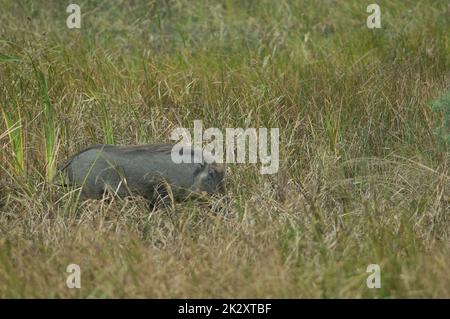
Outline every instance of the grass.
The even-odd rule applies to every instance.
[[[78,1],[82,15],[81,30],[66,28],[66,4],[59,1],[8,1],[3,3],[0,15],[0,154],[0,297],[100,298],[121,297],[256,297],[371,298],[450,297],[450,198],[449,147],[439,133],[448,121],[445,95],[450,86],[450,8],[445,1],[378,1],[382,14],[382,29],[366,28],[366,5],[360,1],[125,1]],[[280,127],[280,171],[273,175],[259,175],[259,165],[229,165],[227,183],[229,203],[215,210],[206,205],[190,202],[151,212],[140,198],[79,201],[75,192],[67,193],[48,182],[57,164],[88,145],[100,143],[132,144],[166,142],[175,127],[192,127],[195,119],[202,119],[204,127]],[[66,288],[66,266],[72,263],[81,265],[81,289]],[[368,264],[381,265],[381,289],[367,289]]]

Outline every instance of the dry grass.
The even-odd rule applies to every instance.
[[[443,1],[378,1],[382,9],[382,30],[369,30],[365,27],[366,7],[358,1],[249,1],[243,4],[238,1],[115,1],[115,5],[79,0],[83,16],[81,30],[67,30],[65,4],[58,2],[10,1],[3,4],[0,16],[0,214],[0,297],[370,297],[450,297],[450,221],[450,179],[448,146],[434,133],[445,114],[432,111],[430,104],[450,86],[450,7]],[[109,199],[79,202],[74,193],[66,193],[47,182],[56,162],[91,144],[107,142],[121,144],[165,142],[174,127],[192,127],[194,119],[202,119],[205,127],[280,127],[280,170],[276,175],[261,176],[256,165],[231,165],[227,181],[229,203],[211,201],[210,205],[189,202],[152,212],[141,199]],[[67,289],[65,268],[72,262],[82,266],[82,289]],[[365,285],[367,264],[381,264],[382,288],[370,290]]]

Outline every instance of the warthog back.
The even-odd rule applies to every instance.
[[[80,187],[82,196],[86,198],[100,198],[105,191],[109,190],[121,197],[133,195],[140,195],[152,201],[170,190],[175,198],[183,197],[193,192],[205,192],[209,194],[225,192],[224,183],[224,165],[215,163],[209,164],[204,161],[198,163],[176,163],[172,162],[171,153],[173,145],[169,144],[157,144],[155,145],[125,146],[103,145],[92,146],[78,153],[61,166],[55,178],[62,178],[65,185]],[[194,153],[193,148],[187,147],[182,149],[181,155],[189,151],[193,160]]]

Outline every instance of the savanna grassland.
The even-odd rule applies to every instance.
[[[450,297],[450,171],[449,148],[445,136],[450,120],[450,96],[444,97],[450,86],[450,7],[448,1],[376,1],[381,7],[382,29],[367,29],[367,1],[193,1],[183,0],[161,1],[72,1],[81,6],[81,29],[67,29],[67,1],[1,1],[0,16],[0,297],[100,298],[119,297],[330,297],[357,298]],[[204,127],[278,127],[280,131],[280,168],[276,175],[260,175],[258,164],[228,164],[226,199],[211,199],[210,205],[188,201],[152,211],[141,198],[108,198],[85,201],[50,182],[58,163],[87,146],[100,143],[131,144],[166,142],[175,127],[191,127],[196,119],[203,120]],[[67,266],[73,262],[81,267],[81,289],[66,288]],[[368,264],[381,265],[381,289],[369,289],[366,285]]]

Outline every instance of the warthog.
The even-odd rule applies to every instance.
[[[173,163],[171,156],[173,144],[157,144],[155,145],[124,146],[106,145],[96,145],[85,149],[73,156],[61,166],[55,176],[54,181],[62,181],[65,186],[81,187],[81,197],[86,198],[101,198],[105,192],[109,191],[121,197],[140,195],[154,203],[157,199],[171,194],[176,199],[181,199],[192,194],[212,194],[225,192],[224,181],[224,164],[213,163],[209,164],[205,160],[208,153],[204,153],[202,163],[194,163],[195,149],[188,146],[179,151],[180,156],[189,151],[193,163]]]

